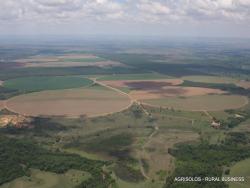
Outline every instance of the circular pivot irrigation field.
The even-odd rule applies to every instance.
[[[6,103],[6,107],[10,110],[18,113],[23,115],[36,116],[44,115],[45,116],[60,116],[77,117],[82,115],[93,116],[102,115],[115,112],[120,111],[128,107],[131,103],[130,99],[126,96],[118,93],[114,91],[105,89],[87,88],[80,88],[76,89],[68,89],[62,90],[46,91],[31,93],[14,97],[10,99]]]

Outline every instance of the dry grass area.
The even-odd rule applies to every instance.
[[[186,97],[202,95],[215,94],[221,94],[225,93],[224,91],[217,89],[204,88],[194,87],[184,87],[172,86],[168,86],[158,91],[144,90],[139,90],[133,91],[129,93],[132,98],[140,100],[153,99],[158,99],[168,97],[180,96]]]
[[[248,104],[248,98],[243,96],[237,95],[203,95],[203,96],[181,97],[170,97],[155,99],[150,99],[142,100],[142,102],[151,106],[160,107],[172,108],[177,109],[191,111],[222,111],[226,109],[235,109],[240,108]]]
[[[158,80],[118,80],[104,81],[100,81],[103,83],[107,85],[109,85],[113,87],[119,87],[117,88],[125,87],[129,87],[132,89],[160,89],[161,87],[168,86],[172,86],[179,85],[183,83],[183,80],[177,79],[160,79]]]
[[[93,66],[100,67],[117,66],[124,66],[124,65],[118,62],[111,61],[107,61],[91,62],[69,62],[55,61],[53,62],[35,63],[29,62],[31,63],[25,63],[24,67],[82,67]]]
[[[1,81],[0,79],[0,86],[2,86],[4,82],[5,81]]]
[[[157,176],[157,172],[162,171],[164,171],[168,174],[173,170],[174,166],[174,158],[169,154],[168,153],[168,149],[173,147],[175,144],[185,142],[192,141],[198,139],[199,135],[193,132],[182,131],[168,130],[166,131],[162,130],[157,134],[153,137],[152,137],[150,142],[146,144],[145,151],[147,151],[143,153],[143,159],[148,163],[149,167],[148,176],[153,178],[155,179],[159,178],[159,173]]]
[[[58,116],[77,117],[81,115],[93,116],[102,115],[115,112],[120,111],[128,107],[131,103],[130,99],[126,96],[110,90],[86,89],[71,89],[52,91],[45,91],[27,94],[14,97],[8,100],[6,106],[10,110],[16,112],[23,115],[36,116],[42,115],[49,116]]]

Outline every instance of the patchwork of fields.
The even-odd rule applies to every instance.
[[[185,61],[170,50],[162,56],[158,54],[122,53],[119,48],[118,53],[96,53],[66,52],[59,49],[56,53],[36,53],[15,58],[11,62],[15,64],[16,68],[6,72],[0,71],[1,80],[0,85],[0,115],[3,120],[13,117],[22,119],[22,121],[9,121],[0,128],[0,139],[5,140],[2,136],[6,134],[8,139],[17,138],[9,141],[21,153],[27,153],[31,150],[38,151],[36,146],[40,146],[47,151],[42,150],[43,157],[28,163],[32,156],[32,151],[27,159],[20,155],[10,158],[0,154],[1,160],[5,163],[0,163],[0,179],[2,183],[0,188],[37,187],[43,188],[76,187],[97,187],[105,182],[104,187],[115,188],[158,188],[167,187],[165,183],[174,181],[165,181],[174,176],[184,176],[183,172],[191,176],[209,173],[214,176],[220,176],[234,162],[230,172],[230,176],[246,176],[247,183],[241,184],[229,183],[230,187],[245,186],[249,185],[248,159],[241,161],[250,154],[241,155],[248,146],[249,119],[250,115],[249,93],[250,83],[245,77],[237,78],[218,74],[214,76],[207,71],[210,67],[205,64],[189,63],[190,53]],[[18,172],[13,177],[6,175],[1,169],[10,170],[11,173]],[[13,151],[7,147],[3,149],[11,155]],[[176,64],[164,61],[179,60]],[[200,150],[205,155],[199,156]],[[17,139],[24,140],[22,144]],[[168,52],[171,57],[166,58]],[[28,169],[30,164],[33,169]],[[16,172],[17,165],[20,169]],[[40,156],[38,152],[36,157]]]
[[[178,79],[130,80],[103,80],[96,82],[108,88],[96,91],[97,87],[93,87],[89,89],[72,89],[91,86],[93,81],[80,76],[57,76],[55,77],[30,77],[7,80],[4,84],[5,88],[18,90],[22,93],[37,92],[32,94],[26,94],[9,99],[6,103],[6,107],[10,110],[25,115],[37,116],[42,115],[63,116],[76,117],[82,115],[92,116],[112,113],[124,109],[133,103],[134,99],[146,104],[154,106],[195,111],[219,111],[227,109],[236,109],[248,104],[248,98],[238,95],[228,95],[227,92],[219,89],[196,87],[185,87],[181,86],[184,80]],[[184,77],[195,82],[197,79],[206,83],[207,81],[223,83],[224,80],[211,77]],[[59,90],[57,91],[45,91],[47,90]],[[62,90],[71,88],[71,90]]]
[[[28,68],[41,67],[45,68],[54,67],[85,67],[92,66],[101,67],[120,66],[124,66],[124,65],[118,62],[111,61],[95,56],[91,54],[66,54],[68,55],[54,56],[33,56],[27,59],[19,59],[14,62],[21,64],[24,67]]]
[[[196,111],[219,111],[229,109],[236,109],[248,104],[248,100],[246,97],[238,95],[229,95],[227,92],[220,89],[207,88],[203,87],[194,87],[180,86],[184,81],[180,79],[159,79],[157,80],[134,80],[102,81],[100,82],[116,88],[128,90],[128,94],[132,99],[140,101],[143,103],[157,107],[163,107],[176,109]],[[217,78],[209,77],[202,78],[206,84],[206,79],[213,80],[217,80]],[[200,77],[190,77],[194,82],[194,78],[195,78],[200,80]],[[218,80],[219,83],[223,81]]]

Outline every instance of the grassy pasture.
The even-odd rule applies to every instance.
[[[221,111],[227,109],[236,109],[241,107],[247,104],[249,100],[245,97],[237,95],[205,95],[203,96],[183,97],[173,97],[157,99],[153,99],[143,100],[142,102],[152,105],[166,107],[170,108],[186,110],[191,111],[201,111],[205,110],[210,111]]]
[[[0,188],[20,188],[18,187],[32,188],[36,187],[37,188],[65,188],[74,187],[76,186],[85,180],[86,180],[91,177],[89,173],[76,170],[70,170],[63,174],[59,174],[32,169],[31,172],[31,176],[29,177],[22,177],[0,186]]]
[[[146,144],[146,146],[145,151],[147,152],[142,153],[143,159],[147,162],[149,166],[149,170],[148,175],[156,180],[163,181],[164,181],[167,175],[170,175],[174,168],[174,158],[168,153],[168,149],[173,147],[175,144],[185,142],[197,140],[199,136],[198,134],[191,131],[169,130],[160,129],[160,132],[153,137],[152,138],[150,142]],[[163,178],[159,173],[160,171],[165,172]]]
[[[112,113],[124,109],[130,105],[130,101],[128,97],[120,94],[111,90],[102,90],[90,88],[79,88],[77,89],[73,89],[46,91],[36,92],[18,96],[12,98],[7,101],[7,106],[10,110],[21,114],[35,116],[43,115],[52,116],[63,116],[76,117],[82,115],[92,116],[99,115],[104,115],[108,113]]]
[[[243,182],[230,182],[229,185],[230,188],[243,188],[250,187],[250,159],[248,159],[241,161],[236,163],[236,164],[231,167],[230,172],[230,177],[244,177],[245,179],[245,181]]]
[[[15,79],[8,80],[4,83],[4,87],[11,89],[16,89],[21,91],[22,92],[31,92],[47,90],[67,89],[72,88],[76,88],[90,85],[92,82],[91,80],[78,76],[56,76],[54,77],[27,77]]]
[[[166,75],[155,73],[147,73],[143,74],[113,74],[111,75],[101,76],[97,79],[100,81],[109,80],[149,80],[160,79],[164,79],[173,78],[171,77]]]
[[[227,77],[211,76],[204,76],[200,75],[202,76],[187,76],[181,77],[181,79],[195,82],[211,83],[223,83],[227,84],[232,83],[236,83],[234,82],[238,81],[232,78]]]
[[[242,122],[238,127],[237,125],[234,129],[233,127],[233,131],[241,131],[245,132],[243,131],[250,132],[250,119],[246,120],[248,121]]]

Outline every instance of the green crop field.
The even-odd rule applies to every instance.
[[[227,77],[211,76],[204,76],[200,75],[202,76],[185,76],[181,78],[184,80],[186,80],[196,82],[212,83],[223,83],[227,84],[230,83],[234,83],[238,80],[231,78]]]
[[[23,92],[33,92],[46,90],[50,90],[65,89],[82,87],[90,85],[92,82],[91,80],[78,76],[55,76],[53,77],[29,77],[14,79],[8,80],[4,82],[4,87],[11,89],[14,89],[19,90]]]
[[[102,81],[105,80],[149,80],[160,79],[164,79],[173,78],[171,77],[166,75],[155,73],[147,73],[143,74],[116,74],[103,76],[99,76],[98,80]]]

